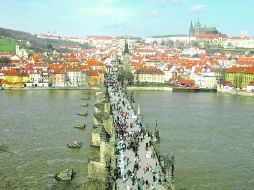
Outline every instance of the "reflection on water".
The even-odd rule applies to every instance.
[[[94,98],[94,92],[91,92],[91,100],[82,100],[79,98],[87,96],[82,93],[85,91],[73,90],[63,90],[13,91],[0,91],[1,110],[0,115],[0,143],[8,144],[9,148],[9,152],[0,154],[0,189],[3,189],[6,182],[11,184],[12,189],[24,190],[25,189],[79,189],[83,184],[87,170],[86,166],[88,158],[97,153],[97,150],[90,147]],[[52,180],[52,176],[57,172],[66,168],[73,168],[76,173],[75,180],[69,184],[56,182]],[[79,140],[83,143],[81,149],[77,150],[68,149],[66,144],[74,140]],[[87,122],[88,126],[85,130],[73,129],[74,126],[83,122]],[[89,116],[86,118],[75,115],[83,110],[89,110]],[[89,103],[89,107],[81,107],[80,104]]]
[[[158,119],[161,138],[162,139],[160,149],[161,153],[166,153],[171,152],[175,155],[176,161],[176,184],[178,188],[186,188],[190,190],[250,190],[254,189],[254,152],[253,148],[254,124],[254,99],[247,97],[240,97],[216,94],[204,93],[183,93],[161,92],[135,92],[135,100],[141,104],[141,111],[144,116],[144,124],[153,130],[156,119]]]

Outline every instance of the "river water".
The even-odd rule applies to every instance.
[[[85,97],[85,91],[75,90],[34,90],[26,91],[0,91],[0,104],[1,108],[0,115],[0,143],[8,144],[9,148],[9,152],[5,153],[0,153],[0,189],[4,189],[5,184],[8,182],[11,186],[13,190],[32,190],[71,189],[79,189],[83,184],[87,170],[86,166],[88,158],[92,157],[97,153],[96,149],[90,147],[92,126],[92,119],[94,107],[94,92],[91,92],[91,100],[82,100],[81,97]],[[73,168],[76,173],[75,180],[69,184],[56,182],[52,180],[52,176],[57,172],[67,168]],[[67,149],[69,148],[65,145],[75,140],[80,140],[83,144],[80,150]],[[76,125],[85,122],[89,125],[84,131],[73,128]],[[84,111],[89,109],[89,114],[87,118],[75,115]],[[79,105],[89,103],[89,107],[82,107]]]
[[[154,128],[155,120],[158,119],[158,127],[162,139],[160,147],[161,153],[173,153],[176,160],[176,168],[175,173],[177,189],[182,188],[189,190],[254,190],[254,102],[253,98],[206,93],[183,93],[161,92],[134,92],[136,101],[140,103],[145,125],[152,129]],[[4,183],[9,182],[13,190],[40,190],[87,189],[86,187],[80,188],[86,178],[85,175],[87,170],[86,166],[88,158],[92,157],[98,153],[95,149],[90,147],[92,126],[92,116],[94,108],[94,92],[91,92],[90,100],[79,99],[86,96],[83,91],[75,90],[37,90],[31,91],[0,91],[0,143],[7,143],[10,150],[6,153],[0,153],[0,189],[4,189]],[[52,177],[56,172],[66,168],[72,168],[77,172],[74,181],[69,184],[52,181]],[[80,140],[83,144],[80,150],[67,149],[66,144],[74,140]],[[89,125],[84,131],[72,128],[73,126],[84,121]],[[89,109],[89,116],[85,119],[75,114]],[[80,107],[80,104],[90,103],[88,108]]]
[[[183,93],[161,92],[150,92],[135,92],[135,99],[141,106],[141,111],[143,115],[144,123],[149,129],[153,129],[157,118],[158,120],[158,127],[161,137],[160,152],[165,154],[168,153],[173,153],[176,161],[175,166],[175,175],[177,188],[185,188],[188,190],[254,190],[254,98],[208,93]]]

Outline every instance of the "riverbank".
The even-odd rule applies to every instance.
[[[218,92],[220,93],[232,95],[239,96],[254,97],[254,93],[252,92],[238,91],[239,92],[233,91],[220,91],[222,92]]]
[[[131,86],[127,87],[127,90],[143,91],[172,91],[172,87],[155,87],[157,86],[150,87],[134,86]]]
[[[1,87],[0,90],[96,90],[96,91],[101,89],[98,87],[92,87],[86,86],[84,87],[31,87],[15,88]]]

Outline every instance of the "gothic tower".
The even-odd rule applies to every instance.
[[[129,48],[127,40],[125,38],[125,44],[123,54],[129,54]]]
[[[201,32],[201,25],[198,17],[198,20],[195,25],[195,35],[199,35]]]
[[[194,28],[191,20],[191,24],[189,30],[189,37],[195,36],[194,35]]]

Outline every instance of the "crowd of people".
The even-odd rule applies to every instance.
[[[129,103],[125,93],[123,93],[121,86],[116,83],[107,86],[111,104],[111,109],[113,113],[113,122],[115,130],[115,137],[118,141],[115,145],[115,156],[116,154],[115,165],[116,165],[115,174],[116,180],[121,180],[125,189],[130,190],[155,189],[155,187],[162,187],[166,181],[160,170],[159,164],[157,162],[154,164],[149,164],[149,162],[144,162],[140,157],[147,159],[151,159],[155,157],[154,151],[152,147],[152,140],[153,134],[144,128],[140,118],[136,116],[132,109],[130,109],[131,105]],[[141,156],[140,154],[144,154],[145,156]],[[120,189],[119,185],[117,189]]]

